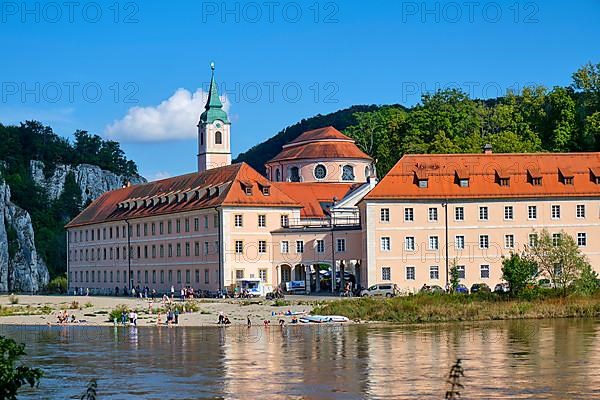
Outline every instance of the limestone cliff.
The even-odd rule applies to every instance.
[[[49,282],[49,275],[47,267],[36,251],[34,240],[34,232],[30,216],[27,212],[11,202],[10,189],[3,180],[0,180],[0,291],[34,292],[43,288]]]
[[[44,163],[36,160],[30,160],[30,167],[31,173],[36,184],[46,189],[48,195],[51,200],[57,199],[63,191],[67,175],[72,172],[81,190],[82,198],[82,204],[86,204],[90,201],[95,199],[107,191],[118,189],[128,182],[134,184],[145,183],[146,181],[143,177],[137,176],[128,177],[104,170],[97,166],[86,164],[82,164],[74,166],[68,165],[57,165],[51,177],[46,177],[44,173]]]

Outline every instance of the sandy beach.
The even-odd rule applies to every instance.
[[[157,314],[151,310],[164,307],[162,301],[127,297],[31,295],[1,295],[0,300],[0,324],[13,325],[57,325],[57,314],[65,309],[70,318],[73,314],[78,322],[68,325],[110,326],[114,324],[109,319],[109,313],[119,305],[124,305],[138,313],[137,325],[142,326],[157,325]],[[179,314],[179,326],[216,326],[220,312],[228,316],[233,325],[246,325],[248,315],[253,325],[262,324],[264,320],[270,320],[271,324],[277,324],[282,317],[288,324],[291,320],[291,316],[283,315],[289,311],[293,313],[302,312],[310,313],[317,301],[335,301],[335,297],[327,299],[303,296],[291,296],[285,300],[286,305],[274,306],[274,302],[261,299],[202,299],[190,300],[200,307],[199,311]],[[166,322],[166,315],[161,313],[161,323]],[[181,303],[179,299],[174,299],[172,303]],[[19,301],[14,304],[15,298]]]

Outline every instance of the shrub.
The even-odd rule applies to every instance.
[[[94,306],[93,303],[92,303],[88,301],[88,302],[85,303],[84,307],[87,308],[92,308]]]
[[[582,269],[580,277],[574,282],[574,288],[576,293],[584,295],[592,295],[599,289],[598,284],[598,274],[593,270],[589,264],[586,264]]]
[[[126,314],[128,311],[128,307],[127,305],[121,304],[122,305],[117,305],[116,308],[111,311],[108,316],[110,322],[114,321],[115,317],[119,322],[124,311]]]
[[[291,302],[286,300],[281,299],[277,299],[273,302],[272,306],[279,307],[290,306],[291,304]]]
[[[72,301],[72,303],[71,303],[69,308],[72,309],[79,309],[80,307],[78,301]]]
[[[47,286],[48,292],[53,293],[62,294],[67,292],[67,280],[66,276],[57,276],[50,281]]]

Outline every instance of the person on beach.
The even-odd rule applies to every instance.
[[[247,326],[250,327],[251,327],[252,323],[251,322],[250,315],[248,315],[247,318]]]
[[[179,313],[178,309],[175,309],[174,314],[174,323],[177,324],[178,324]]]
[[[160,310],[157,315],[156,325],[159,326],[161,325],[161,315]]]
[[[133,324],[134,320],[134,312],[132,309],[129,313],[129,323],[132,324]]]
[[[152,301],[155,301],[156,294],[156,290],[154,289],[152,289],[151,295]]]
[[[226,314],[223,319],[223,323],[224,325],[228,325],[232,323],[231,322],[228,316]]]
[[[171,299],[175,298],[174,297],[175,290],[173,285],[172,285],[170,290],[171,294]]]
[[[218,324],[218,325],[222,325],[224,322],[224,315],[222,311],[220,313],[219,311]]]
[[[136,326],[137,326],[137,322],[138,316],[136,312],[134,310],[133,315],[133,325]]]
[[[284,327],[285,325],[285,320],[282,318],[280,318],[279,321],[279,325],[280,327]]]
[[[127,319],[127,314],[125,310],[123,310],[122,313],[121,317],[121,321],[122,325],[126,325]]]

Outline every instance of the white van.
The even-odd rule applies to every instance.
[[[379,296],[392,297],[397,295],[399,291],[396,284],[388,283],[382,283],[373,285],[366,289],[363,289],[360,294],[361,297],[374,297]]]

